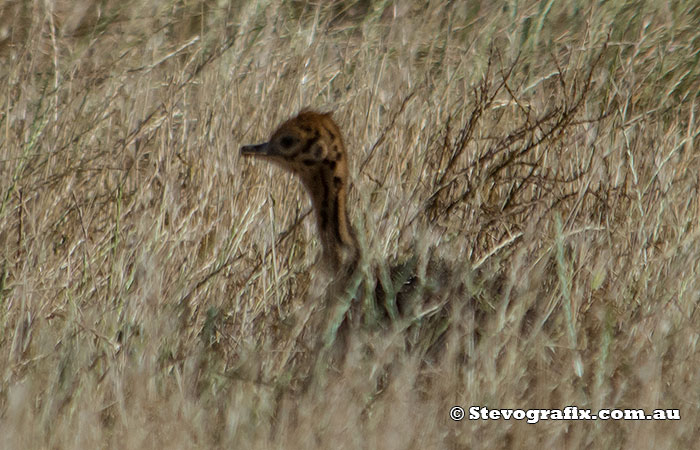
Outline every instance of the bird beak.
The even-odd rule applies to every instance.
[[[256,156],[261,157],[270,156],[270,150],[271,146],[267,142],[262,144],[254,145],[250,145],[241,147],[240,152],[242,156]]]

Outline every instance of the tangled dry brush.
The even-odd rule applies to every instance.
[[[300,1],[10,0],[0,5],[0,448],[543,448],[692,448],[700,437],[699,338],[700,323],[700,147],[697,140],[700,84],[700,9],[696,2],[488,2]],[[314,264],[320,252],[303,187],[276,168],[240,159],[238,147],[265,139],[276,124],[308,106],[335,114],[350,154],[350,213],[369,262],[355,286],[363,299],[378,302],[376,286],[393,262],[411,260],[420,274],[431,257],[440,257],[454,274],[446,284],[422,283],[420,295],[440,300],[407,321],[360,324],[346,336],[345,359],[318,362],[314,315],[323,310],[324,285]],[[681,420],[592,421],[450,420],[450,407],[563,408],[571,405],[589,409],[680,409]],[[322,370],[308,370],[314,357]]]

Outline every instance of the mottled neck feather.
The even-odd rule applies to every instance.
[[[316,218],[318,231],[323,248],[323,256],[322,263],[332,271],[336,271],[342,268],[351,266],[357,261],[359,254],[355,232],[350,222],[346,207],[347,203],[347,180],[339,176],[327,166],[323,165],[313,177],[301,177],[310,195]]]

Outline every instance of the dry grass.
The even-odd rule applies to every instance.
[[[6,0],[0,7],[0,242],[0,448],[71,448],[691,448],[699,437],[698,343],[700,283],[698,108],[700,85],[700,10],[695,1],[661,2],[611,1],[586,7],[573,2],[431,2],[409,7],[407,2],[333,1],[314,5],[288,0],[245,2],[87,0],[46,2]],[[437,288],[445,331],[436,357],[417,344],[437,328],[436,320],[416,320],[409,329],[366,326],[350,334],[347,361],[311,377],[300,362],[311,358],[318,330],[303,324],[309,307],[323,300],[313,263],[319,252],[310,218],[299,220],[309,203],[295,180],[266,165],[240,159],[238,147],[264,139],[275,124],[306,106],[334,111],[352,155],[352,215],[372,264],[359,287],[371,298],[374,276],[391,261],[435,251],[456,271],[455,281]],[[472,421],[452,422],[447,413],[453,405],[499,408],[680,408],[681,421]]]

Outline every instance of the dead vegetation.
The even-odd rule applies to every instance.
[[[698,117],[700,12],[693,2],[660,3],[608,2],[583,8],[571,2],[486,5],[472,2],[427,2],[407,7],[394,2],[344,1],[314,4],[292,1],[214,3],[201,1],[129,2],[83,0],[75,2],[9,1],[0,6],[0,243],[0,448],[472,448],[691,448],[698,437],[698,301],[700,290]],[[320,250],[309,231],[308,200],[296,181],[263,164],[244,163],[238,156],[239,145],[262,139],[273,126],[306,106],[334,111],[351,156],[352,189],[349,208],[373,265],[355,285],[370,299],[383,264],[418,254],[417,267],[435,253],[458,274],[446,285],[422,286],[447,298],[437,322],[432,310],[396,327],[360,327],[350,335],[346,359],[312,380],[301,363],[314,356],[313,306],[322,299],[313,265]],[[680,421],[517,421],[449,420],[454,405],[502,408],[680,409]],[[428,350],[435,337],[441,338],[438,357]]]

